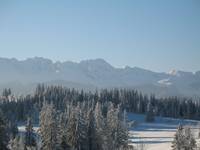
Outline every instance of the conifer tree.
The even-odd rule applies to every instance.
[[[76,127],[77,123],[77,117],[76,113],[77,113],[74,109],[74,107],[70,114],[69,118],[69,122],[67,128],[67,136],[68,134],[67,139],[69,146],[73,149],[75,149],[75,145],[77,144]]]
[[[40,129],[39,129],[42,141],[41,150],[56,150],[58,148],[57,133],[57,125],[56,112],[53,106],[53,104],[44,104],[40,114]]]
[[[154,110],[152,105],[150,101],[148,104],[146,116],[146,119],[145,117],[146,122],[154,122],[155,118],[154,117]]]
[[[18,132],[17,123],[14,121],[8,121],[8,130],[9,138],[12,139],[13,139],[17,136]]]
[[[184,141],[184,149],[187,150],[194,150],[196,147],[196,141],[193,136],[190,128],[188,127],[187,127],[184,129],[185,133],[184,131],[185,136]]]
[[[108,138],[108,145],[109,149],[113,149],[114,150],[122,148],[125,148],[128,144],[128,131],[126,123],[126,113],[124,110],[124,114],[120,109],[120,107],[114,108],[113,104],[111,102],[110,105],[109,109],[107,113],[107,121],[106,130],[107,130],[106,134]]]
[[[107,146],[104,139],[106,138],[106,135],[104,134],[105,128],[104,129],[105,125],[105,121],[103,117],[102,112],[101,103],[99,102],[97,102],[95,108],[94,112],[95,124],[95,138],[94,136],[96,143],[96,147],[95,149],[99,150],[103,149],[103,146]],[[106,149],[105,147],[104,149]]]
[[[184,131],[182,130],[184,130],[182,125],[179,125],[179,126],[175,135],[174,139],[172,143],[172,149],[175,150],[182,150],[184,143]]]
[[[106,141],[107,143],[106,144],[108,148],[109,149],[113,150],[116,149],[117,139],[115,138],[117,138],[118,122],[118,118],[117,114],[118,115],[114,108],[113,104],[111,103],[109,103],[109,104],[106,120],[106,128],[105,126],[106,131],[105,135],[107,140]]]
[[[36,147],[37,146],[35,137],[33,127],[32,122],[30,118],[28,118],[27,121],[26,129],[25,138],[25,147]]]
[[[24,144],[24,138],[21,136],[17,136],[10,142],[11,150],[26,150],[26,148]]]
[[[5,119],[2,112],[1,111],[0,109],[0,150],[8,150],[7,145],[8,147],[8,140],[7,125]]]
[[[67,133],[67,129],[68,117],[69,117],[67,113],[65,112],[63,113],[61,113],[60,118],[59,126],[60,142],[60,149],[63,150],[70,150],[70,146],[68,144],[67,138],[68,134]]]
[[[173,150],[194,150],[196,147],[196,142],[193,136],[189,127],[183,128],[183,126],[179,125],[181,126],[179,126],[174,138],[174,142],[173,140],[172,145]]]
[[[95,123],[94,114],[92,110],[91,109],[88,111],[87,118],[87,125],[88,131],[87,129],[88,144],[88,150],[92,150],[95,149],[96,145],[95,136],[96,132],[95,134]]]
[[[76,117],[78,117],[77,121],[76,130],[77,141],[77,145],[76,149],[79,150],[87,150],[87,126],[86,121],[84,117],[83,111],[79,106],[77,110],[78,112],[78,116]]]
[[[117,131],[116,142],[116,147],[119,147],[126,148],[128,144],[128,140],[129,136],[127,124],[127,115],[125,110],[122,112],[118,106],[117,112],[119,117],[120,115],[121,117],[122,118],[118,118],[117,129],[118,127]]]

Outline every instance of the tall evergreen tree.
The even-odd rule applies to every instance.
[[[30,118],[28,118],[27,121],[26,129],[25,138],[25,147],[36,147],[37,146],[35,137],[33,127],[32,122]]]
[[[26,148],[24,144],[24,138],[21,136],[17,136],[13,139],[12,140],[10,143],[10,149],[13,150],[26,150]]]
[[[118,113],[118,117],[121,116],[121,118],[118,118],[117,127],[116,145],[116,147],[125,148],[127,147],[128,143],[129,134],[128,129],[127,120],[126,116],[127,117],[126,111],[124,109],[123,113],[118,106],[117,113]]]
[[[92,150],[95,149],[96,145],[95,134],[96,134],[95,129],[95,123],[94,114],[92,110],[91,109],[88,111],[87,118],[87,125],[88,131],[87,129],[88,144],[88,150]]]
[[[172,143],[172,146],[173,150],[194,150],[196,147],[196,142],[191,132],[190,128],[188,128],[188,127],[184,129],[182,125],[181,124],[178,128],[178,129],[175,135],[174,139]]]
[[[76,135],[77,131],[76,133],[77,118],[76,113],[77,113],[74,109],[74,107],[70,114],[69,118],[69,122],[67,128],[67,136],[68,134],[67,139],[68,143],[72,149],[75,149],[75,147],[77,143],[77,137]]]
[[[106,133],[104,133],[107,139],[106,142],[107,140],[106,146],[107,144],[108,149],[112,150],[116,149],[117,139],[115,138],[117,138],[118,122],[118,118],[117,114],[118,115],[114,108],[113,104],[111,103],[109,103],[110,107],[109,105],[106,119],[106,125],[105,130],[106,128]]]
[[[40,129],[39,129],[42,141],[42,143],[41,150],[56,150],[58,148],[58,144],[57,137],[58,137],[57,132],[57,125],[56,112],[53,106],[53,104],[49,104],[51,105],[45,103],[43,106],[43,107],[40,114]]]
[[[179,126],[175,135],[174,139],[172,143],[172,149],[175,150],[182,150],[184,143],[184,131],[182,130],[184,130],[182,125],[179,125]]]
[[[146,115],[146,119],[145,117],[146,122],[154,122],[155,118],[154,117],[154,111],[153,106],[151,102],[149,102],[148,105]]]
[[[7,125],[5,119],[2,112],[1,111],[0,109],[0,150],[8,150],[7,145],[8,147],[8,142],[9,138],[8,140]]]
[[[108,144],[107,142],[109,149],[111,149],[116,150],[121,148],[121,149],[126,147],[128,144],[128,131],[126,123],[126,115],[125,111],[123,116],[123,112],[120,109],[120,107],[114,108],[113,104],[111,102],[107,115],[107,121],[106,130],[107,130],[106,134],[108,138]]]
[[[96,142],[96,146],[95,149],[98,150],[107,149],[103,147],[107,146],[106,147],[108,146],[106,144],[104,139],[106,138],[104,134],[105,132],[104,133],[105,129],[105,120],[102,114],[102,110],[101,103],[99,102],[97,102],[95,108],[94,112],[95,124],[95,137],[94,137]]]
[[[18,132],[17,123],[14,121],[8,121],[8,130],[9,138],[12,139],[13,139],[17,136]]]
[[[86,150],[88,149],[87,144],[88,141],[86,140],[88,139],[87,136],[87,126],[86,121],[84,116],[83,111],[79,106],[77,110],[78,112],[78,116],[76,128],[77,143],[76,146],[77,144],[76,149],[79,150]]]
[[[60,141],[60,149],[63,150],[70,150],[70,145],[69,147],[67,139],[68,135],[67,130],[68,117],[69,117],[67,113],[65,112],[63,113],[61,113],[59,120],[59,127]]]
[[[183,130],[185,131],[184,134],[185,134],[184,139],[185,140],[184,143],[184,150],[194,150],[195,149],[197,145],[196,146],[196,141],[193,136],[190,128],[188,127],[187,127]]]

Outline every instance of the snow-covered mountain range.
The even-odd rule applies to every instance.
[[[180,71],[173,70],[168,73],[159,73],[135,67],[116,68],[111,65],[102,59],[89,60],[81,61],[80,63],[76,63],[68,61],[64,62],[52,62],[51,60],[39,57],[31,58],[21,61],[14,59],[0,58],[0,89],[7,87],[11,87],[15,91],[19,92],[24,91],[28,91],[38,83],[42,83],[55,84],[82,89],[94,90],[96,88],[114,88],[112,87],[131,88],[137,89],[145,93],[154,93],[159,96],[200,96],[200,71],[196,72],[196,73]]]

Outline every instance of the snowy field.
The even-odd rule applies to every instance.
[[[195,137],[197,137],[197,133],[199,132],[200,122],[196,121],[188,120],[182,120],[166,118],[157,117],[154,123],[145,123],[144,119],[144,115],[130,114],[128,114],[128,119],[131,120],[135,120],[137,123],[136,127],[130,128],[130,133],[129,131],[130,137],[130,141],[131,145],[138,147],[144,146],[146,150],[171,150],[171,142],[173,141],[174,135],[178,126],[180,123],[186,126],[190,126],[192,130]],[[199,139],[196,140],[199,141]]]

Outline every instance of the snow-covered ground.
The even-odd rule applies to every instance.
[[[18,130],[20,135],[24,136],[26,131],[25,127],[26,129],[26,126],[22,124],[20,125],[18,125]],[[33,125],[33,129],[37,140],[39,141],[39,137],[40,138],[38,133],[39,127],[38,125]]]
[[[171,150],[171,142],[173,141],[174,135],[179,124],[181,123],[181,124],[186,126],[190,126],[192,130],[195,137],[197,138],[197,134],[199,130],[200,125],[199,121],[188,120],[184,120],[167,118],[156,117],[155,122],[153,123],[146,123],[144,117],[145,119],[144,115],[132,114],[131,113],[127,115],[129,120],[134,120],[137,122],[137,126],[135,127],[130,128],[130,141],[131,145],[138,146],[144,145],[142,146],[144,146],[146,150]],[[199,139],[196,140],[199,142]]]
[[[25,125],[19,125],[18,127],[19,133],[24,133],[25,131],[25,127],[26,129]],[[38,126],[34,126],[33,128],[35,133],[38,131],[39,127]]]

